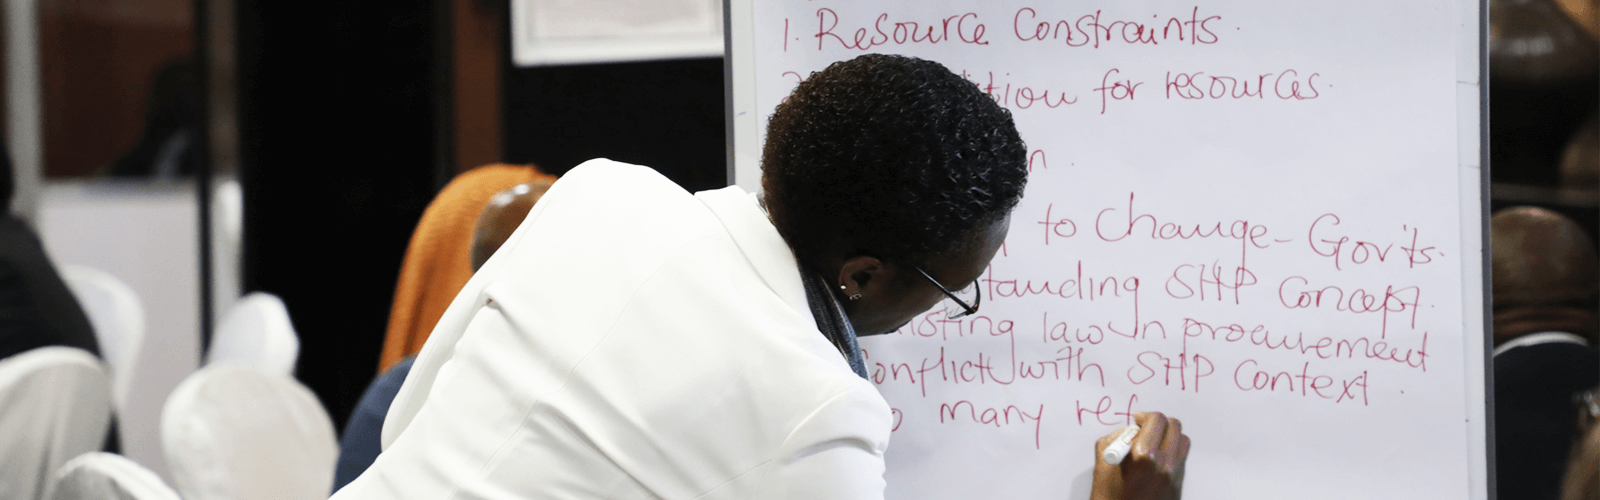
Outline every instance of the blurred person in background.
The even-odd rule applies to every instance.
[[[63,346],[79,348],[99,356],[98,344],[92,327],[87,317],[47,256],[38,237],[27,224],[10,213],[8,208],[0,217],[0,359],[35,348],[49,346]],[[0,206],[9,207],[15,188],[8,151],[0,144]]]
[[[100,351],[92,324],[48,257],[38,237],[26,223],[12,214],[9,209],[15,188],[9,151],[0,143],[0,207],[6,208],[0,215],[0,360],[38,347],[63,346],[82,349],[99,357]],[[120,438],[115,417],[111,423],[102,450],[120,452]]]
[[[475,273],[482,265],[506,240],[524,219],[533,206],[552,184],[554,177],[541,175],[530,167],[491,165],[462,174],[435,199],[418,228],[420,236],[428,226],[430,233],[439,232],[460,235],[463,222],[457,217],[442,217],[438,214],[459,215],[487,188],[534,173],[535,180],[510,187],[492,195],[473,224],[468,243],[469,255],[463,256],[454,251],[442,251],[438,248],[408,254],[407,266],[411,264],[410,256],[415,255],[421,260],[427,255],[432,266],[456,268],[445,259],[460,257],[469,261],[470,271]],[[363,473],[380,453],[380,434],[385,415],[410,370],[414,357],[409,354],[381,373],[363,393],[344,430],[332,491],[337,491]],[[451,298],[466,281],[435,281],[442,289],[429,289],[426,293],[441,296],[448,291]],[[428,240],[444,247],[445,239]],[[446,223],[447,218],[449,228],[437,227]]]
[[[156,71],[146,103],[145,124],[141,136],[135,146],[109,167],[109,175],[119,177],[138,177],[164,179],[193,176],[198,170],[199,160],[196,127],[199,96],[195,66],[188,57],[167,62]]]
[[[1537,207],[1513,207],[1496,212],[1491,218],[1493,321],[1493,337],[1498,353],[1528,343],[1560,342],[1592,346],[1600,333],[1600,266],[1593,243],[1578,224],[1557,212]]]
[[[425,210],[408,245],[397,283],[386,336],[379,364],[380,373],[420,351],[444,311],[475,272],[473,235],[483,210],[499,192],[524,184],[541,187],[536,190],[541,193],[556,179],[532,166],[494,164],[479,167],[459,175],[443,188]]]
[[[474,226],[471,253],[471,267],[475,273],[506,241],[526,217],[536,203],[548,190],[553,183],[552,179],[518,185],[500,192],[495,195],[481,213]]]
[[[1600,356],[1592,344],[1600,326],[1596,310],[1600,303],[1600,269],[1593,243],[1576,223],[1554,211],[1532,207],[1515,207],[1496,212],[1491,219],[1493,309],[1495,426],[1497,488],[1521,499],[1550,500],[1558,498],[1570,448],[1576,437],[1572,409],[1573,395],[1600,382]]]

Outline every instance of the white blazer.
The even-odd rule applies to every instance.
[[[882,498],[883,455],[890,434],[891,410],[873,385],[853,373],[844,358],[815,327],[794,256],[751,195],[733,187],[691,195],[648,168],[595,159],[571,170],[549,190],[514,234],[462,290],[435,328],[386,418],[383,435],[385,450],[362,476],[335,495],[338,500],[376,498],[449,499],[683,499]]]

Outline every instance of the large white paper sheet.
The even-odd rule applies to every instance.
[[[602,63],[717,56],[722,54],[724,45],[721,1],[713,0],[511,0],[512,62],[518,66]]]
[[[1478,237],[1477,175],[1464,144],[1458,72],[1464,45],[1476,54],[1475,4],[1447,1],[1350,0],[1339,2],[1091,2],[814,0],[734,3],[735,53],[734,99],[754,86],[755,120],[735,102],[740,184],[754,185],[752,133],[800,80],[830,63],[868,52],[905,54],[940,61],[1010,109],[1029,149],[1030,179],[1004,248],[980,282],[983,309],[973,318],[947,322],[937,309],[893,334],[863,340],[871,375],[894,409],[895,427],[887,461],[891,498],[1087,498],[1095,439],[1129,423],[1129,412],[1157,410],[1181,418],[1193,442],[1185,493],[1191,499],[1482,498],[1481,282]]]

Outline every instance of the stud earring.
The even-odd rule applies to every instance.
[[[855,293],[848,296],[848,300],[859,300],[863,296],[859,293]],[[842,293],[846,291],[846,285],[841,284],[839,287]]]

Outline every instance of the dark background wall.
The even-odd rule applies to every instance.
[[[242,165],[240,175],[245,191],[245,288],[275,293],[285,301],[302,342],[296,375],[316,392],[341,428],[361,392],[374,376],[396,276],[411,230],[435,190],[434,158],[432,6],[428,0],[394,0],[382,2],[325,1],[314,8],[278,2],[242,2],[239,6]]]
[[[513,162],[536,164],[548,173],[559,174],[584,161],[600,157],[652,167],[691,191],[727,186],[725,143],[723,75],[722,58],[665,61],[509,69],[505,83],[506,159]]]
[[[440,40],[451,40],[449,10],[426,0],[398,0],[387,2],[328,1],[313,9],[270,2],[244,2],[238,5],[242,159],[240,177],[245,190],[245,289],[277,293],[287,304],[302,344],[296,376],[316,392],[340,428],[375,372],[400,264],[413,229],[427,203],[456,170],[467,141],[457,141],[449,108],[467,100],[445,86],[464,87],[450,50],[439,50]],[[721,58],[534,68],[511,68],[507,51],[500,53],[502,149],[480,156],[536,165],[557,175],[590,158],[605,157],[654,167],[690,191],[726,186],[722,65]]]

